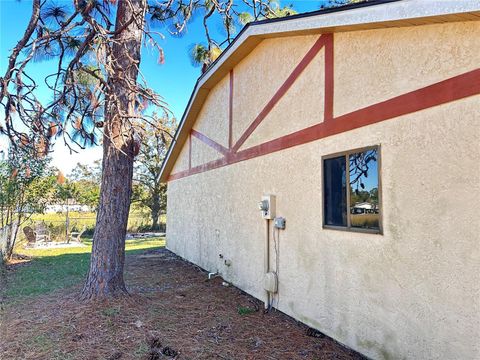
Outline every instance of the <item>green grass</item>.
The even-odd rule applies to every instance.
[[[121,312],[120,308],[113,307],[109,307],[102,310],[102,314],[105,316],[109,317],[113,317],[120,314]]]
[[[249,315],[255,313],[257,310],[253,308],[241,306],[238,306],[237,311],[238,314],[243,316],[245,315]]]
[[[9,272],[5,294],[9,301],[49,293],[58,289],[67,288],[77,284],[82,281],[88,271],[91,248],[91,239],[84,242],[88,246],[81,247],[46,249],[18,249],[17,253],[32,257],[32,260],[26,264],[16,265],[14,270]],[[129,255],[141,252],[147,249],[152,249],[164,246],[165,242],[164,238],[150,238],[148,239],[135,239],[126,241],[126,253]]]
[[[34,214],[25,225],[34,227],[36,222],[44,222],[48,228],[51,236],[51,239],[55,241],[64,241],[66,229],[65,227],[66,217],[66,213],[47,213],[45,214]],[[69,230],[77,232],[85,230],[85,236],[92,236],[95,227],[96,219],[96,214],[93,212],[72,212],[69,213]],[[127,228],[129,232],[135,232],[150,228],[151,222],[149,213],[144,211],[131,211],[129,216]],[[166,223],[166,215],[161,215],[159,219],[159,223]],[[19,236],[23,239],[23,234],[21,231]]]
[[[31,219],[35,221],[43,221],[64,222],[66,214],[64,213],[46,213],[44,214],[36,214],[32,215]],[[70,218],[81,219],[92,219],[92,217],[94,221],[96,215],[92,212],[77,212],[71,211],[69,212],[69,216]]]

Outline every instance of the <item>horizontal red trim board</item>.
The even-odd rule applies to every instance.
[[[332,42],[333,36],[332,34],[322,34],[305,55],[285,81],[279,88],[273,96],[238,140],[233,147],[233,151],[235,152],[239,149],[258,126],[293,84],[299,76],[311,62],[327,42]]]
[[[230,150],[211,139],[205,135],[193,129],[191,131],[191,135],[195,136],[197,138],[207,145],[211,147],[219,152],[224,155],[228,154]]]
[[[320,123],[293,133],[235,153],[229,153],[223,158],[183,171],[170,175],[169,181],[250,159],[323,138],[415,112],[471,96],[480,94],[480,68],[440,82],[399,96],[337,117],[327,122]]]
[[[225,157],[219,159],[197,166],[193,168],[178,172],[169,176],[168,181],[176,180],[182,178],[214,169],[215,169],[238,162],[238,161],[231,162]]]
[[[434,84],[399,96],[367,107],[335,118],[339,122],[349,122],[353,128],[366,125],[421,110],[467,97],[475,95],[480,93],[480,68],[451,78],[450,78]]]

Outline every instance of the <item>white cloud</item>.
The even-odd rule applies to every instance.
[[[102,158],[102,147],[98,146],[81,150],[81,149],[76,153],[73,152],[71,153],[69,148],[62,142],[58,142],[54,146],[52,154],[51,152],[52,161],[51,165],[59,169],[63,174],[67,175],[76,167],[77,163],[87,164],[91,164],[95,161]]]

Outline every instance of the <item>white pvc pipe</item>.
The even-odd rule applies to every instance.
[[[269,257],[270,259],[269,250],[269,221],[270,220],[266,219],[265,237],[264,262],[264,280],[266,275],[269,271],[270,266],[269,265]],[[265,303],[265,309],[268,309],[270,304],[270,294],[268,290],[264,290],[266,291],[265,300],[264,305]]]

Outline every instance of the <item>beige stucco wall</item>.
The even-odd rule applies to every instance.
[[[336,34],[335,53],[335,115],[339,115],[386,100],[402,93],[412,91],[477,68],[480,66],[480,28],[478,22],[465,22],[403,28],[351,32]],[[351,84],[361,84],[356,86]]]
[[[302,36],[265,40],[261,43],[235,67],[234,72],[233,131],[233,138],[234,142],[238,139],[291,73],[293,69],[317,40],[318,35]],[[314,76],[318,74],[312,65],[305,71]],[[293,91],[303,85],[303,79],[299,79]],[[299,123],[307,120],[298,118]],[[322,102],[318,106],[322,108]],[[317,63],[322,60],[318,58]]]
[[[248,57],[241,61],[234,71],[235,81],[235,95],[233,103],[233,113],[234,125],[233,138],[235,142],[281,86],[304,55],[313,45],[318,38],[318,34],[314,36],[299,36],[286,39],[266,39]],[[323,48],[300,75],[290,88],[245,142],[240,149],[244,149],[264,141],[272,140],[288,133],[299,130],[323,121],[324,103],[324,69],[325,65],[324,56],[325,52]],[[261,80],[265,73],[274,78]],[[254,105],[245,110],[245,104],[250,102]],[[254,103],[250,99],[254,92]],[[262,67],[258,63],[263,63]],[[260,79],[255,81],[255,77]]]
[[[480,189],[479,180],[480,96],[474,96],[250,160],[169,182],[168,191],[167,248],[210,271],[219,271],[225,279],[256,297],[263,299],[263,251],[265,223],[256,207],[263,193],[276,194],[278,215],[287,218],[287,228],[279,235],[279,292],[273,303],[279,309],[372,358],[379,359],[480,359],[480,260],[479,217]],[[471,22],[398,29],[376,30],[335,35],[335,111],[338,115],[479,67],[480,57],[470,47],[480,48],[480,24]],[[321,179],[322,169],[321,156],[376,144],[381,145],[381,157],[383,236],[322,229]],[[262,49],[270,55],[269,71],[282,73],[285,53],[293,39],[273,39]],[[248,109],[251,121],[262,106],[260,102],[252,102],[253,95],[234,98],[234,105]],[[256,93],[274,93],[259,76],[250,78]],[[301,102],[306,114],[319,103],[307,93]],[[293,130],[299,120],[295,106],[283,108],[283,113],[290,111]],[[248,75],[248,68],[235,70],[235,84],[241,84],[242,73]],[[361,53],[359,42],[376,45]],[[218,254],[232,261],[230,268],[224,265]],[[315,38],[304,37],[306,50]],[[353,58],[362,59],[357,73]],[[267,132],[256,141],[270,140]],[[402,51],[401,46],[412,48],[416,51]],[[272,57],[276,50],[284,56]],[[248,121],[236,115],[243,125]],[[254,103],[258,111],[249,110]]]
[[[189,151],[190,151],[189,147],[190,145],[188,141],[187,141],[181,150],[179,155],[173,167],[172,172],[173,173],[174,173],[186,170],[189,168]]]
[[[210,90],[210,93],[197,117],[195,124],[194,129],[202,133],[223,146],[228,147],[229,122],[229,111],[228,106],[230,82],[229,76],[226,76]]]

